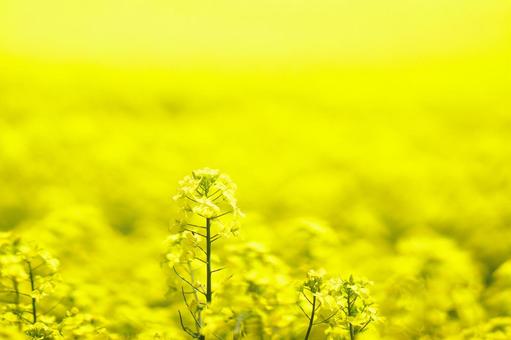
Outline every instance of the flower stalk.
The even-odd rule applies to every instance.
[[[211,258],[212,247],[211,232],[211,222],[210,218],[206,218],[206,275],[207,279],[206,298],[207,303],[210,304],[212,301],[212,281]]]
[[[19,285],[17,279],[13,277],[12,279],[13,289],[15,295],[14,300],[14,313],[16,314],[17,318],[17,327],[20,332],[22,329],[22,319],[20,305],[20,298]]]
[[[35,290],[34,274],[33,272],[32,265],[30,261],[26,261],[28,268],[31,291],[34,292]],[[33,295],[31,298],[32,312],[33,323],[35,324],[37,321],[37,316],[36,299]]]
[[[305,337],[305,340],[308,340],[313,326],[314,324],[314,320],[316,309],[316,296],[313,296],[311,312],[311,314],[309,318],[309,322],[307,330]]]
[[[180,231],[176,234],[170,235],[167,240],[169,251],[166,255],[166,262],[181,282],[181,291],[185,305],[194,322],[195,330],[185,325],[185,321],[180,311],[178,311],[181,327],[190,337],[203,340],[206,338],[205,330],[207,323],[204,313],[211,305],[213,297],[213,274],[224,269],[224,267],[213,268],[213,243],[225,236],[235,235],[239,229],[238,221],[242,214],[238,208],[234,195],[236,187],[229,177],[216,170],[206,168],[194,171],[191,176],[186,176],[180,183],[178,194],[173,198],[181,204],[181,218],[176,221]],[[202,267],[204,271],[203,281],[196,280],[194,272]],[[187,298],[187,294],[191,294],[191,298]],[[185,288],[192,289],[189,293]]]

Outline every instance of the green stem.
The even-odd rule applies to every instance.
[[[211,304],[212,298],[212,279],[211,260],[212,247],[211,224],[211,219],[206,217],[206,300],[207,306]],[[205,336],[200,334],[199,340],[205,340]]]
[[[15,302],[14,300],[15,305],[15,309],[17,317],[17,322],[18,330],[21,331],[22,329],[22,325],[21,312],[19,307],[20,301],[20,296],[18,283],[16,279],[12,277],[13,289],[15,293]]]
[[[309,337],[312,329],[314,320],[316,305],[316,297],[314,294],[312,302],[312,310],[306,335],[304,340],[308,340]]]
[[[29,261],[27,261],[29,272],[29,276],[32,293],[35,289],[35,285],[33,272],[31,262]],[[37,321],[37,317],[36,300],[33,296],[31,300],[32,302],[32,307],[33,323],[35,324]]]
[[[351,315],[352,308],[352,304],[350,300],[350,295],[351,295],[348,291],[347,298],[347,307],[348,317],[352,316]],[[355,331],[351,322],[349,324],[350,340],[355,340],[356,337],[355,332]]]
[[[211,244],[212,246],[211,237],[211,222],[209,218],[207,218],[206,221],[206,229],[207,227],[206,234],[206,277],[207,281],[206,296],[208,306],[211,302],[212,298],[212,282],[211,278],[212,274],[211,267]]]

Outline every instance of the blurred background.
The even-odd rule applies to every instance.
[[[491,328],[494,322],[511,314],[511,3],[502,0],[412,0],[306,1],[216,1],[108,0],[68,1],[1,0],[0,5],[0,228],[31,235],[61,259],[63,278],[76,286],[75,299],[80,308],[107,317],[113,330],[131,336],[169,328],[177,316],[165,296],[167,283],[159,265],[162,244],[176,215],[172,199],[178,180],[195,168],[207,166],[227,172],[239,186],[238,199],[246,214],[241,239],[260,243],[292,267],[294,262],[344,275],[353,272],[371,278],[385,321],[373,335],[377,338],[402,339],[443,339],[470,327]],[[300,265],[290,277],[299,278],[307,271]]]

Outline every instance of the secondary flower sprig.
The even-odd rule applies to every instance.
[[[36,324],[38,321],[38,304],[41,299],[53,291],[56,282],[58,278],[58,271],[59,261],[51,256],[48,252],[34,245],[23,242],[20,238],[8,233],[3,233],[0,237],[0,294],[5,295],[6,299],[9,303],[4,306],[1,317],[5,320],[12,320],[17,326],[20,332],[26,324]]]
[[[307,278],[300,287],[300,298],[297,305],[309,321],[305,338],[305,340],[309,339],[311,333],[314,326],[323,324],[327,326],[324,332],[328,339],[346,339],[355,340],[357,335],[367,330],[370,324],[379,320],[376,309],[368,288],[372,283],[366,280],[357,278],[350,276],[348,280],[344,280],[340,278],[335,278],[325,279],[326,273],[324,270],[316,271],[310,270]],[[310,306],[308,311],[302,306],[305,304]]]
[[[33,243],[25,241],[20,237],[11,233],[0,233],[0,330],[0,338],[18,339],[24,334],[23,338],[35,340],[86,339],[116,339],[101,324],[101,319],[88,314],[81,313],[73,306],[64,317],[53,314],[54,309],[61,303],[53,297],[55,285],[62,284],[58,270],[59,261],[53,257],[45,250]],[[42,310],[44,300],[48,301],[53,306]],[[4,335],[8,332],[9,336]]]

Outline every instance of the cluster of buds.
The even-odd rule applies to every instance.
[[[326,273],[324,270],[316,271],[310,270],[307,278],[300,286],[300,298],[298,302],[298,306],[307,318],[309,322],[305,339],[309,339],[313,326],[322,324],[326,325],[325,332],[327,339],[343,339],[348,338],[351,340],[355,339],[357,335],[367,330],[368,326],[372,323],[379,320],[376,308],[372,299],[368,288],[372,283],[364,279],[355,278],[351,275],[347,281],[340,278],[334,278],[326,279]],[[309,312],[304,308],[304,304],[310,304]]]

